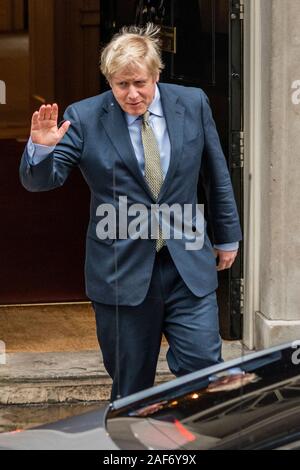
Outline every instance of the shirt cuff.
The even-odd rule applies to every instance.
[[[239,242],[231,242],[233,243],[220,244],[216,244],[215,243],[214,248],[224,251],[234,251],[238,250],[239,246]]]
[[[38,164],[45,159],[54,151],[55,147],[56,146],[47,146],[39,144],[34,144],[30,136],[27,146],[28,160],[31,165],[36,165]]]

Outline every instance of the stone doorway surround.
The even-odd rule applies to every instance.
[[[300,64],[298,59],[300,52],[300,3],[293,0],[245,0],[245,110],[245,225],[244,229],[245,263],[244,343],[250,348],[262,348],[300,338],[300,236],[299,199],[300,161],[299,157],[300,139],[300,92],[296,90],[300,83]]]

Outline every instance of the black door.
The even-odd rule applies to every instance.
[[[121,26],[132,24],[144,25],[149,20],[161,26],[162,35],[164,70],[161,76],[161,81],[189,86],[201,87],[209,97],[222,145],[229,167],[239,210],[242,220],[242,151],[243,147],[242,116],[242,23],[243,14],[242,2],[229,0],[190,0],[185,2],[181,0],[114,0],[101,0],[101,40],[104,45]],[[219,272],[219,285],[218,294],[220,313],[221,334],[224,339],[241,339],[242,329],[242,302],[243,298],[242,261],[242,247],[232,269]],[[205,202],[203,191],[199,184],[199,202]],[[102,89],[107,86],[103,80]]]

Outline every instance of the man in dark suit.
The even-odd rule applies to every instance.
[[[176,377],[222,361],[216,297],[217,271],[231,267],[237,253],[241,232],[229,174],[206,95],[200,89],[157,83],[162,66],[156,28],[150,24],[144,29],[133,27],[123,29],[102,51],[101,68],[112,90],[67,107],[62,126],[57,127],[58,109],[56,104],[43,106],[33,115],[30,140],[23,155],[20,168],[21,182],[30,191],[46,191],[63,185],[73,167],[78,166],[91,190],[90,220],[87,232],[85,273],[87,295],[91,300],[96,314],[97,334],[106,368],[113,380],[112,399],[130,394],[153,385],[160,346],[163,332],[169,343],[167,358],[170,369]],[[162,219],[150,235],[148,229],[142,233],[132,229],[133,216],[144,209],[144,217],[140,225],[153,220],[151,209],[162,206],[177,209],[177,219],[181,209],[190,208],[192,215],[190,226],[196,234],[194,242],[202,242],[191,248],[187,242],[191,239],[183,230],[180,236],[174,236],[180,225],[170,222],[171,229],[168,237]],[[214,249],[204,229],[197,225],[197,189],[199,174],[203,178],[213,233]]]

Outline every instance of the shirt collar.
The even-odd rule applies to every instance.
[[[155,94],[155,96],[148,109],[150,113],[160,117],[163,117],[163,113],[161,100],[159,88],[158,87],[156,83]],[[131,115],[127,113],[125,113],[126,118],[128,126],[129,126],[135,122],[140,116]]]

